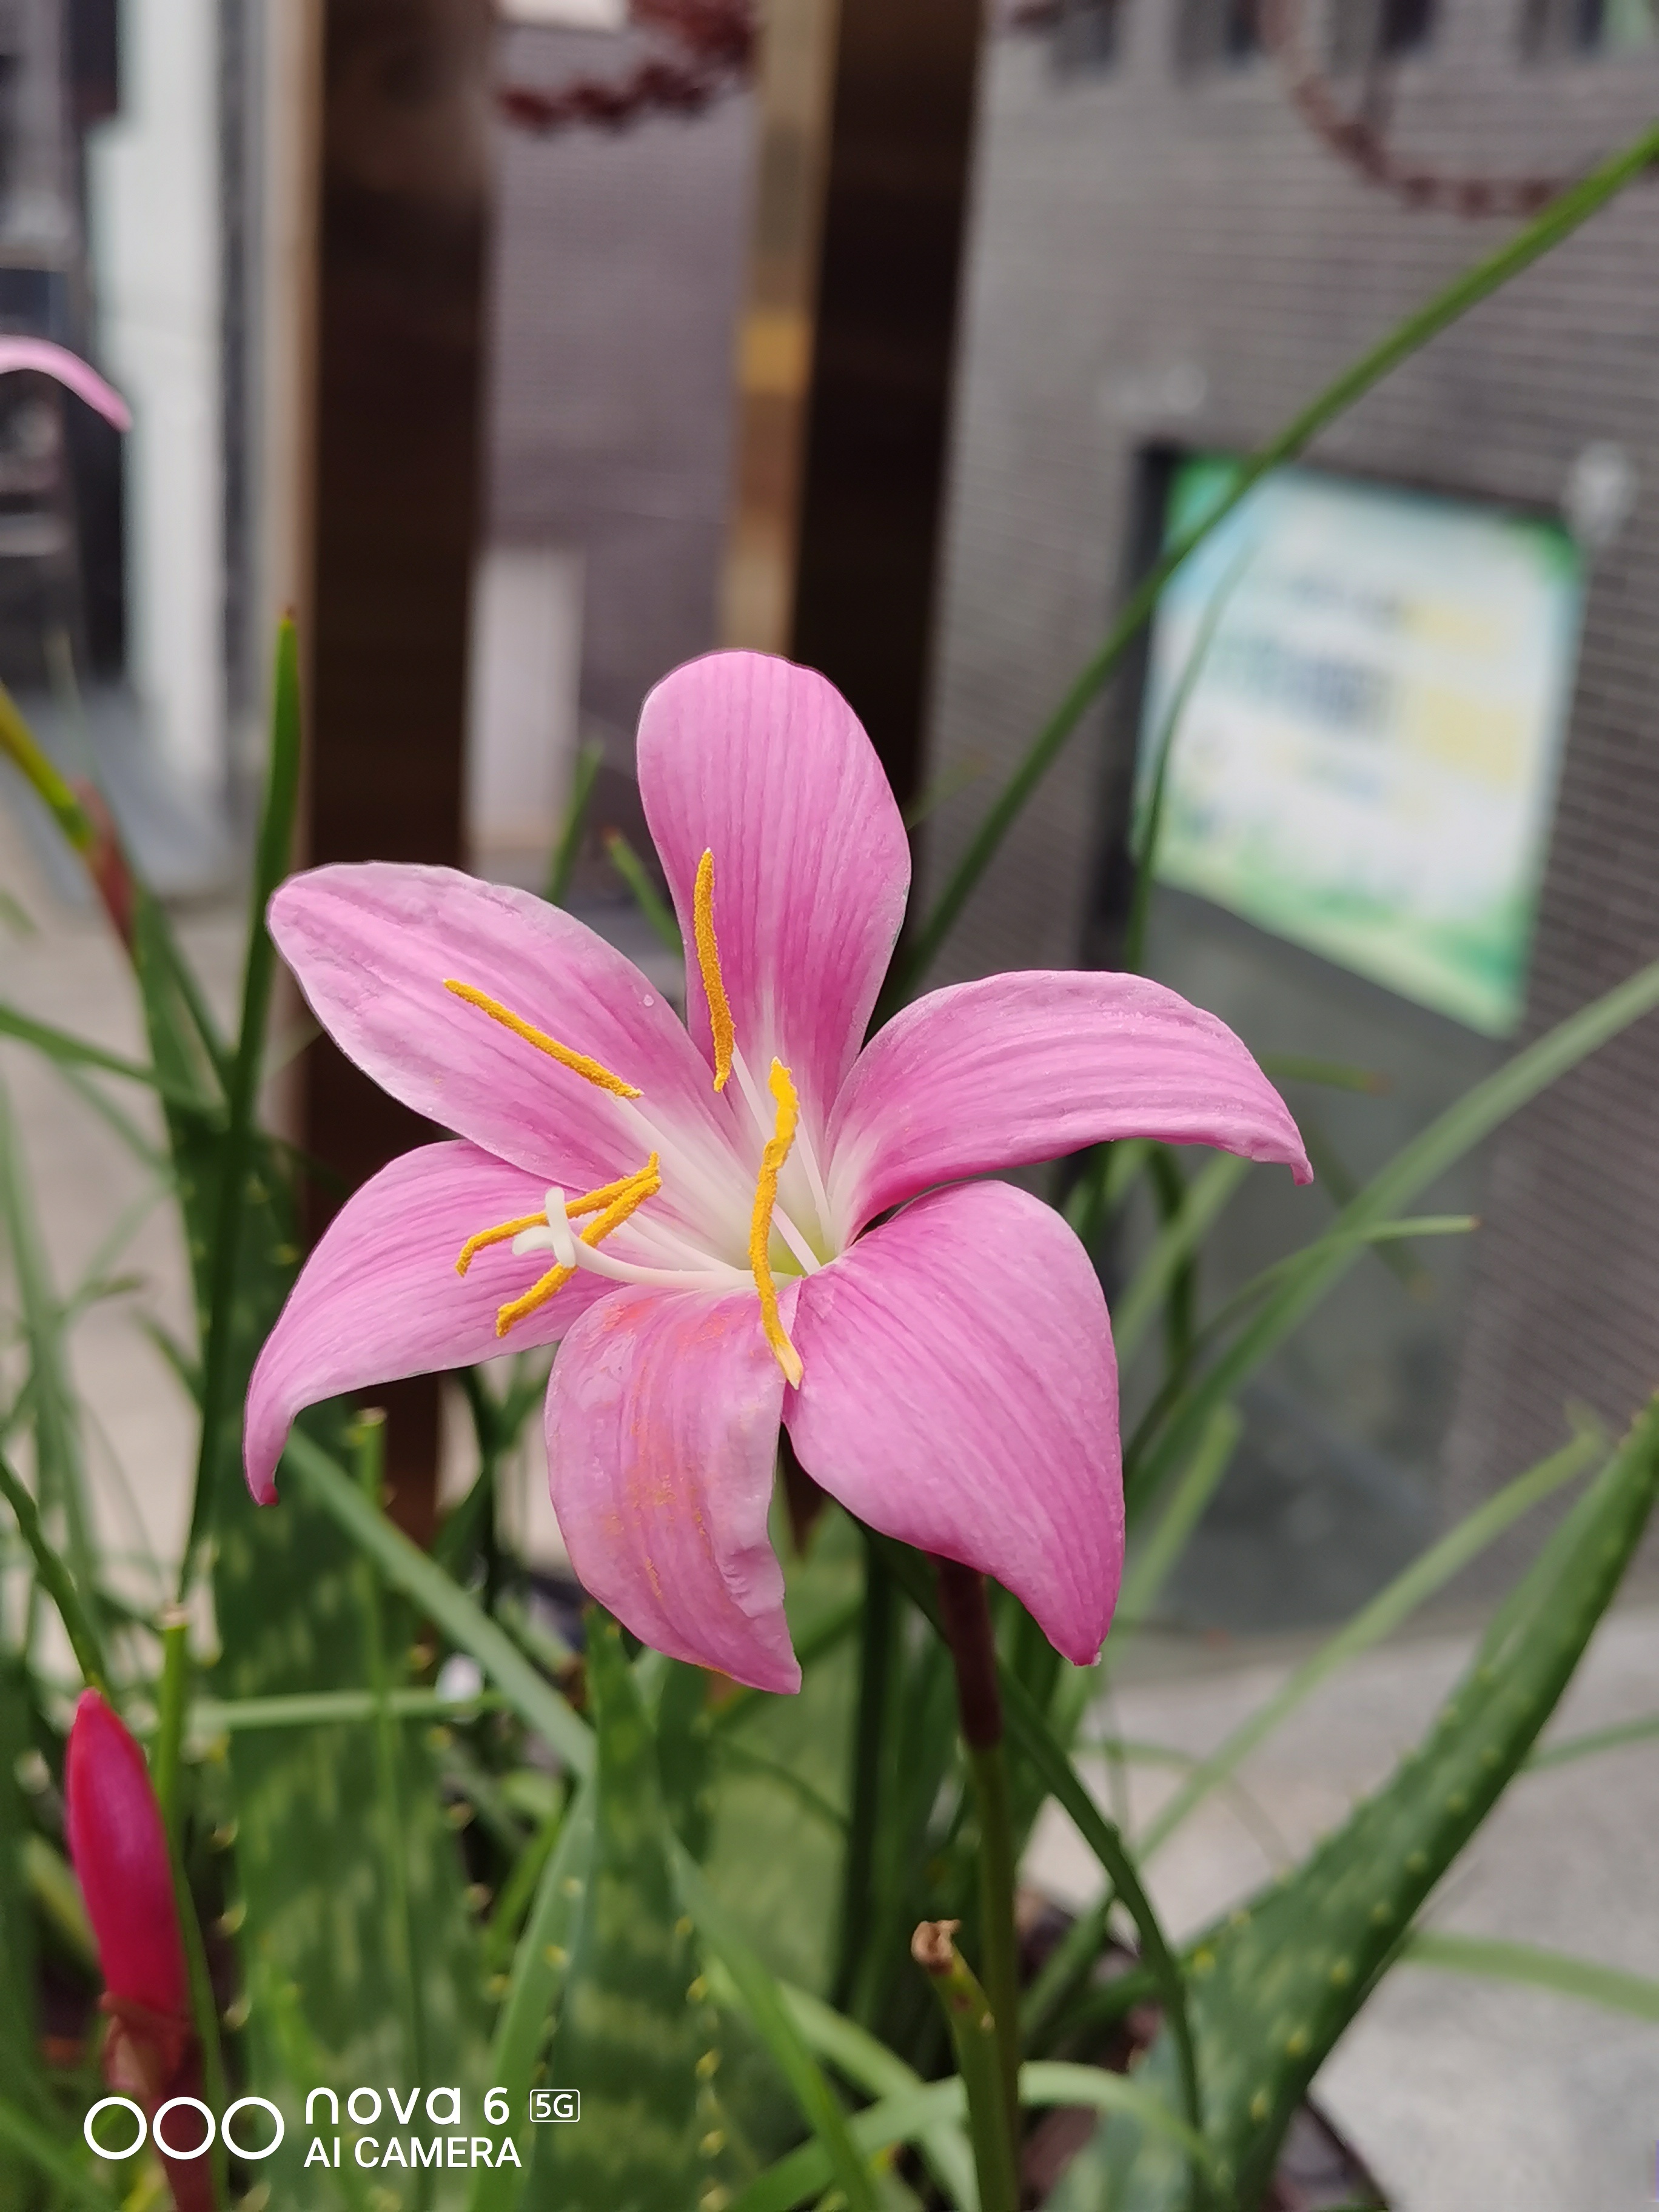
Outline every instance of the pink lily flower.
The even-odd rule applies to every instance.
[[[436,867],[325,866],[289,880],[271,901],[270,927],[322,1025],[390,1092],[459,1136],[399,1158],[350,1199],[310,1258],[254,1370],[246,1407],[246,1473],[265,1502],[294,1414],[320,1398],[511,1348],[559,1340],[545,1410],[552,1498],[576,1573],[590,1592],[647,1644],[766,1690],[799,1686],[767,1523],[781,1422],[806,1472],[860,1520],[903,1542],[985,1571],[1016,1593],[1067,1657],[1091,1662],[1109,1627],[1121,1569],[1122,1512],[1115,1358],[1104,1299],[1088,1255],[1058,1212],[1015,1186],[971,1179],[1132,1134],[1210,1144],[1311,1174],[1290,1112],[1227,1028],[1154,982],[1109,972],[1008,974],[935,992],[862,1042],[905,909],[910,859],[899,811],[862,727],[823,678],[775,659],[723,652],[676,670],[645,702],[637,744],[640,791],[687,943],[687,1025],[625,957],[571,916],[528,895]]]
[[[106,1989],[101,2005],[111,2020],[103,2050],[106,2076],[112,2090],[134,2099],[150,2117],[169,2097],[201,2095],[201,2069],[163,1822],[143,1752],[99,1692],[87,1689],[79,1698],[66,1752],[65,1780],[69,1849],[96,1942]],[[212,2212],[212,2192],[207,2160],[174,2160],[163,2156],[178,2212]],[[189,2118],[173,2126],[189,2142]]]
[[[27,370],[48,374],[111,422],[118,430],[125,432],[131,428],[131,412],[119,393],[81,357],[54,342],[26,335],[0,334],[0,374]]]

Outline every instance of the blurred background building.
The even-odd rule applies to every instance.
[[[404,524],[372,533],[347,423],[440,327],[451,368],[398,423],[406,514],[438,483],[456,637],[424,734],[395,713],[312,825],[313,852],[352,850],[379,790],[401,805],[397,848],[540,883],[584,739],[603,750],[592,823],[640,836],[631,731],[644,692],[669,665],[725,639],[797,652],[844,686],[918,817],[922,881],[936,888],[985,803],[1179,517],[1346,362],[1656,111],[1659,52],[1645,0],[1019,0],[984,25],[967,0],[775,2],[760,27],[737,1],[505,0],[421,0],[398,20],[348,0],[15,0],[0,10],[0,322],[88,349],[134,404],[127,445],[29,378],[0,390],[0,666],[64,756],[97,769],[149,873],[175,895],[226,884],[249,808],[270,623],[323,575],[318,787],[378,710],[372,653],[356,691],[343,676],[359,635],[384,657],[431,643],[437,599],[355,598]],[[1217,623],[1174,756],[1175,828],[1152,915],[1150,966],[1276,1055],[1322,1172],[1310,1194],[1255,1176],[1228,1211],[1206,1294],[1233,1291],[1506,1053],[1659,951],[1659,757],[1655,751],[1659,193],[1642,186],[1346,416],[1222,562],[1167,601],[1153,637],[1038,793],[950,944],[939,976],[1121,957],[1134,787],[1212,596]],[[1182,1589],[1194,1618],[1239,1626],[1339,1610],[1384,1577],[1446,1514],[1549,1446],[1573,1397],[1619,1420],[1659,1370],[1659,1052],[1650,1024],[1597,1057],[1420,1206],[1482,1217],[1479,1237],[1423,1238],[1371,1257],[1249,1394],[1246,1437]],[[1468,854],[1503,849],[1490,923],[1402,945]],[[596,838],[576,879],[581,910],[640,952],[649,937]],[[421,230],[422,129],[468,139],[443,219]],[[1252,878],[1221,770],[1253,728],[1262,761]],[[375,224],[408,246],[401,325],[350,258]],[[1371,903],[1334,921],[1330,877],[1348,872]],[[408,319],[438,238],[430,330]]]

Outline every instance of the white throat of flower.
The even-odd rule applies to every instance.
[[[779,1366],[792,1387],[802,1381],[802,1364],[781,1318],[769,1246],[775,1229],[803,1273],[815,1273],[824,1263],[777,1196],[780,1175],[792,1155],[799,1161],[821,1224],[830,1220],[823,1177],[810,1138],[801,1127],[798,1095],[788,1067],[774,1057],[768,1079],[769,1103],[739,1051],[714,932],[714,854],[706,850],[698,866],[694,895],[695,948],[708,1007],[714,1054],[714,1089],[720,1093],[733,1073],[763,1141],[749,1223],[747,1271],[694,1248],[678,1232],[670,1240],[685,1249],[689,1265],[656,1266],[629,1261],[602,1249],[605,1241],[664,1188],[663,1154],[672,1143],[634,1103],[644,1094],[596,1060],[566,1047],[472,985],[450,979],[445,988],[569,1070],[612,1096],[654,1145],[643,1167],[594,1190],[572,1197],[556,1186],[547,1189],[543,1212],[497,1224],[468,1237],[455,1264],[463,1276],[479,1250],[510,1241],[514,1255],[550,1253],[556,1263],[520,1295],[498,1309],[495,1334],[504,1338],[514,1323],[547,1303],[581,1270],[623,1284],[720,1291],[750,1284],[758,1298],[762,1327]]]

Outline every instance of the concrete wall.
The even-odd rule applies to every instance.
[[[1006,769],[1104,628],[1123,574],[1137,453],[1155,441],[1240,450],[1259,442],[1364,346],[1507,234],[1508,224],[1408,211],[1350,173],[1297,119],[1267,63],[1179,80],[1174,66],[1175,0],[1125,0],[1117,63],[1109,70],[1062,75],[1042,38],[995,40],[986,69],[932,742],[933,776],[977,762]],[[1659,188],[1643,186],[1408,365],[1321,442],[1315,458],[1334,466],[1475,496],[1553,506],[1588,443],[1614,441],[1634,462],[1641,488],[1632,517],[1595,565],[1524,1030],[1533,1036],[1659,951]],[[1446,1461],[1456,1503],[1523,1463],[1560,1434],[1563,1401],[1576,1395],[1618,1419],[1659,1379],[1659,1021],[1650,1020],[1528,1110],[1495,1144],[1462,1331]],[[1452,0],[1427,51],[1400,71],[1395,137],[1429,161],[1491,173],[1574,172],[1640,128],[1659,107],[1659,58],[1523,60],[1519,0]],[[1028,810],[948,950],[941,976],[1076,960],[1091,890],[1106,753],[1123,731],[1097,714]],[[930,823],[927,874],[936,885],[992,787],[983,777]]]

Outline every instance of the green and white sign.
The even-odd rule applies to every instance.
[[[1576,659],[1583,587],[1577,548],[1559,526],[1455,501],[1287,469],[1257,486],[1165,586],[1154,623],[1140,745],[1139,802],[1144,812],[1158,748],[1184,678],[1188,688],[1171,744],[1155,874],[1492,1036],[1508,1036],[1519,1022]],[[1230,482],[1233,464],[1208,457],[1183,463],[1174,479],[1167,521],[1172,537],[1199,519]],[[1217,607],[1200,665],[1188,666]]]

